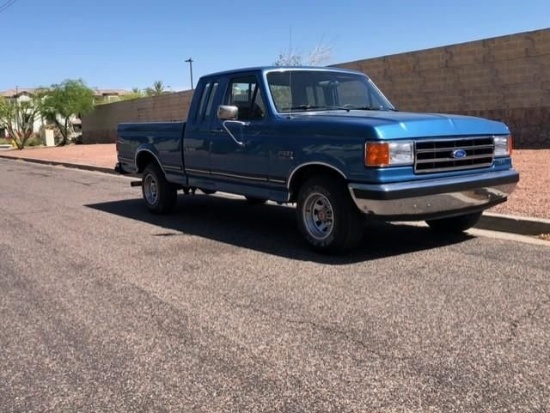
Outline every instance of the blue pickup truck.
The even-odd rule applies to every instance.
[[[241,195],[250,203],[295,203],[299,230],[307,242],[317,251],[335,253],[355,247],[363,236],[365,215],[388,221],[424,220],[436,231],[459,233],[475,225],[484,210],[505,201],[518,182],[520,176],[511,164],[512,140],[509,129],[502,123],[479,118],[453,115],[399,112],[364,73],[330,68],[282,67],[262,67],[221,72],[202,77],[195,91],[186,122],[123,123],[118,126],[117,148],[118,156],[117,171],[140,176],[144,202],[151,212],[161,214],[173,211],[179,189],[188,194],[199,190],[208,195],[217,191]]]

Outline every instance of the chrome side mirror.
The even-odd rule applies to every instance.
[[[225,105],[220,105],[217,111],[217,115],[218,119],[223,120],[236,120],[238,117],[238,108],[237,106]]]

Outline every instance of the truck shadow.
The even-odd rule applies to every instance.
[[[164,230],[152,236],[171,236],[179,233],[202,237],[227,244],[275,255],[291,259],[338,265],[372,260],[419,251],[432,249],[463,242],[473,237],[469,235],[437,235],[428,228],[419,226],[391,224],[367,220],[365,227],[365,233],[362,242],[358,248],[344,255],[338,256],[327,256],[312,251],[301,237],[296,224],[295,208],[280,206],[271,203],[253,206],[246,203],[244,199],[238,199],[204,195],[186,196],[180,195],[176,209],[171,215],[160,216],[149,213],[141,198],[87,205],[86,206],[97,210],[157,226]]]

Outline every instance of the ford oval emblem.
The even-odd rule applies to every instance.
[[[462,159],[466,157],[467,156],[467,152],[463,149],[455,149],[451,154],[452,158],[457,159]]]

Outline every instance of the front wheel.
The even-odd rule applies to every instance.
[[[426,222],[432,230],[441,233],[453,233],[455,234],[463,232],[468,229],[476,225],[482,215],[481,211],[476,213],[473,213],[438,219],[431,220],[427,220]]]
[[[152,213],[159,214],[166,214],[170,212],[174,209],[177,199],[177,191],[176,187],[167,181],[164,174],[160,168],[156,163],[152,163],[147,165],[143,173],[142,184],[142,188],[143,198],[147,207]]]
[[[351,249],[357,245],[361,239],[364,231],[363,216],[354,204],[344,182],[330,176],[321,176],[311,178],[305,183],[298,194],[297,205],[297,217],[299,229],[306,240],[315,250],[325,253],[337,253]]]

